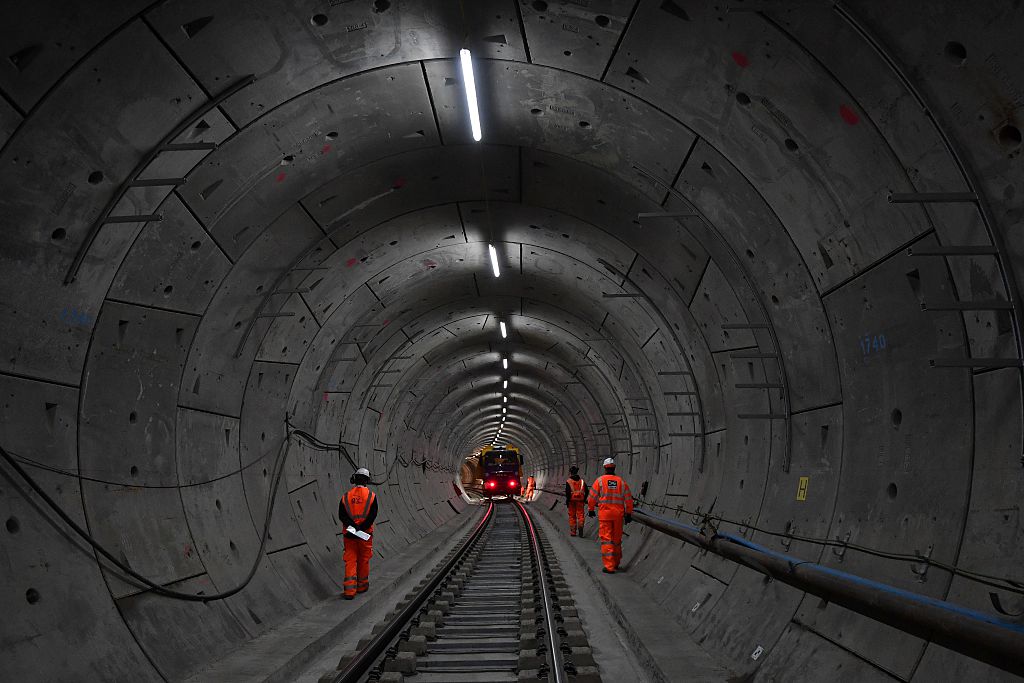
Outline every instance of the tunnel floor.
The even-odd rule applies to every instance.
[[[602,575],[596,520],[588,519],[582,535],[570,538],[562,499],[540,493],[535,500],[524,504],[555,575],[562,613],[557,632],[570,634],[565,640],[570,680],[588,681],[659,680],[726,681],[735,675],[679,630],[677,623],[628,575],[633,553],[626,555],[617,575]],[[406,673],[404,680],[459,682],[554,680],[546,669],[539,679],[536,670],[523,668],[543,660],[544,646],[537,650],[541,608],[524,579],[531,574],[528,534],[511,500],[495,501],[494,521],[466,564],[455,571],[468,577],[454,589],[440,587],[422,611],[434,606],[438,595],[455,601],[444,608],[443,625],[433,628],[416,660],[416,671]],[[374,575],[369,592],[353,603],[334,596],[191,676],[187,683],[224,683],[289,680],[298,683],[329,682],[381,626],[396,618],[395,611],[418,589],[485,514],[489,503],[481,500],[466,508],[463,514],[434,531]],[[391,654],[376,659],[370,680],[401,681],[404,664],[393,663],[398,652],[417,650],[407,643],[418,627],[413,625],[391,644]]]

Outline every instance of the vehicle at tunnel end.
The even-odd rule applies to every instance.
[[[480,456],[483,474],[483,496],[488,499],[492,499],[497,496],[517,496],[523,494],[522,475],[522,457],[518,448],[512,445],[507,445],[501,449],[491,446],[487,446],[482,449]]]

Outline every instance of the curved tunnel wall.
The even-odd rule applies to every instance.
[[[104,569],[9,478],[0,487],[0,512],[5,518],[4,655],[18,679],[105,678],[178,679],[338,589],[340,549],[333,510],[352,467],[343,457],[286,440],[286,422],[338,444],[381,482],[380,562],[464,507],[453,482],[462,458],[494,437],[503,354],[512,360],[508,428],[540,480],[557,486],[572,461],[592,477],[608,454],[656,509],[716,510],[754,540],[765,540],[754,528],[847,540],[890,551],[913,550],[980,571],[1009,575],[1021,565],[1021,391],[1019,367],[932,367],[931,360],[1020,357],[1019,317],[997,302],[1014,301],[1022,265],[1016,32],[1022,16],[998,4],[748,8],[691,2],[472,2],[459,14],[453,3],[359,2],[325,8],[267,1],[255,8],[182,1],[69,9],[45,4],[5,18],[2,43],[15,49],[0,69],[1,198],[3,448],[79,477],[33,469],[47,490],[103,544],[139,573],[180,590],[215,592],[239,583],[256,557],[277,456],[287,457],[266,547],[253,582],[233,598],[202,605],[157,598]],[[699,641],[738,672],[769,678],[842,670],[866,678],[1001,678],[987,667],[643,531],[627,539],[638,577]],[[923,578],[907,565],[793,540],[786,545],[796,555],[983,610],[991,609],[986,589],[931,568]],[[471,144],[453,55],[466,35],[477,60],[486,142]],[[134,169],[181,121],[249,73],[257,78],[192,123],[136,176]],[[111,223],[101,227],[69,283],[69,267],[111,198],[114,216],[160,213],[161,221]],[[979,203],[891,204],[889,193],[978,192]],[[997,255],[914,256],[935,245],[991,246]],[[499,246],[503,276],[490,277],[485,246]],[[126,181],[180,177],[185,184],[118,187]],[[995,302],[978,310],[942,310],[953,302]],[[794,496],[801,476],[810,477],[806,501]],[[510,340],[499,340],[497,319],[510,323]],[[691,216],[637,218],[666,210]]]

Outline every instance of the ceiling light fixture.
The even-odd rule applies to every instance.
[[[500,272],[497,254],[495,247],[492,245],[488,246],[490,257],[493,273],[496,278],[500,276]]]
[[[507,408],[503,407],[502,409],[502,413],[505,414],[507,412]]]
[[[508,369],[508,359],[507,357],[502,359],[503,367],[503,369]]]
[[[500,321],[499,323],[501,335],[502,339],[507,338],[507,330],[506,325],[504,321]]]
[[[503,383],[503,389],[506,389],[508,386],[508,380],[504,380]]]
[[[474,141],[481,141],[482,137],[481,127],[471,53],[468,49],[462,49],[460,52],[461,63],[472,132]]]

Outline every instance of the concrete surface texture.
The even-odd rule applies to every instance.
[[[732,532],[803,558],[993,614],[990,588],[932,567],[762,532],[835,539],[1023,580],[1021,322],[1017,281],[1024,276],[1024,189],[1018,109],[1024,103],[1023,12],[1006,2],[699,2],[695,0],[455,0],[41,2],[2,8],[0,76],[0,442],[64,509],[121,562],[156,583],[188,593],[226,591],[256,572],[240,593],[206,604],[163,598],[107,566],[4,463],[0,486],[3,678],[11,680],[181,680],[341,589],[338,498],[356,464],[372,471],[381,506],[373,561],[381,566],[465,507],[455,482],[463,458],[496,437],[508,378],[504,439],[520,445],[539,486],[558,489],[573,461],[589,481],[610,454],[647,508],[684,519],[712,509]],[[632,577],[722,666],[756,680],[1005,680],[1009,675],[635,526],[624,546]],[[473,50],[484,140],[472,142],[457,55]],[[289,424],[345,451],[320,450],[289,432]],[[1021,596],[1002,593],[1004,611],[1021,613]],[[491,275],[487,244],[497,247],[502,276]],[[271,495],[274,504],[265,545],[260,542]]]

